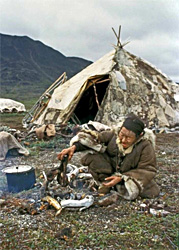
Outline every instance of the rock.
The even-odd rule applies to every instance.
[[[117,201],[119,198],[119,196],[117,192],[113,192],[115,193],[110,193],[104,196],[99,200],[98,200],[97,204],[100,206],[107,206],[117,202]]]

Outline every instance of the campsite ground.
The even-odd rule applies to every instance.
[[[10,194],[1,192],[1,199],[5,199],[4,203],[0,204],[0,249],[24,249],[54,250],[61,249],[153,249],[177,249],[178,239],[177,240],[178,220],[178,185],[177,181],[178,175],[178,169],[179,133],[170,133],[168,134],[157,134],[157,141],[156,150],[159,169],[156,181],[161,187],[160,195],[157,199],[128,201],[120,199],[115,203],[108,206],[102,206],[94,205],[84,211],[63,209],[60,215],[55,218],[55,209],[52,207],[37,214],[31,215],[19,205],[21,200],[29,191],[22,192],[18,194]],[[24,163],[36,167],[36,172],[37,182],[41,180],[42,171],[46,171],[52,168],[54,163],[58,163],[56,156],[59,151],[68,145],[69,139],[61,136],[57,136],[49,141],[26,141],[26,145],[30,152],[30,156],[26,157],[11,157],[0,163],[1,169],[12,164],[20,164]],[[79,166],[80,162],[81,153],[77,153],[72,160],[71,164]],[[5,181],[4,176],[1,176],[1,187]]]

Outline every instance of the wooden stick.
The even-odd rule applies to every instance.
[[[30,122],[33,123],[41,114],[47,106],[50,100],[50,99],[46,102],[48,103],[44,103],[42,107],[37,114],[34,115]]]
[[[119,26],[119,30],[118,30],[118,40],[119,40],[119,43],[120,43],[121,25]],[[120,44],[121,45],[121,44]]]
[[[55,84],[57,84],[60,80],[61,79],[66,76],[66,72],[64,72],[51,86],[45,91],[43,95],[49,92]]]
[[[123,47],[127,45],[127,44],[131,42],[129,41],[128,41],[124,43],[123,42],[122,47]]]
[[[64,72],[48,89],[42,94],[38,100],[26,115],[23,119],[22,122],[24,125],[28,120],[28,122],[32,122],[31,121],[34,116],[34,112],[36,114],[35,112],[39,112],[37,111],[40,105],[43,98],[47,95],[48,95],[48,92],[50,92],[56,87],[62,83],[66,80],[66,72]]]
[[[98,81],[94,84],[96,84],[104,82],[111,80],[109,78],[104,80]]]
[[[118,41],[118,37],[113,27],[112,28],[112,29]]]
[[[95,83],[94,85],[93,83],[94,92],[96,101],[98,108],[99,110],[100,108],[100,107],[97,94],[96,89]]]
[[[80,120],[78,118],[75,113],[73,113],[70,118],[71,118],[73,122],[77,125],[77,124],[81,124]]]
[[[120,40],[120,39],[114,29],[113,27],[112,29],[117,39],[117,47],[119,44],[122,49],[122,46]],[[120,32],[121,28],[119,26],[119,34],[120,36]]]
[[[58,131],[60,132],[56,132],[56,134],[58,134],[64,137],[69,138],[71,138],[75,135],[71,134],[67,135],[62,133],[63,132]]]

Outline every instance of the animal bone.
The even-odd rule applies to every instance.
[[[91,195],[87,195],[84,199],[80,200],[62,200],[61,202],[61,206],[62,208],[69,207],[73,208],[76,207],[81,207],[80,210],[81,211],[85,209],[90,207],[94,202],[94,197]]]
[[[70,184],[70,181],[74,179],[79,173],[79,168],[73,165],[70,165],[70,167],[72,167],[70,172],[68,173],[67,174],[68,181]]]
[[[89,173],[79,173],[78,176],[79,179],[92,179],[93,178],[91,174]]]

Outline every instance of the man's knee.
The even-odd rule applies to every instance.
[[[85,155],[81,158],[81,164],[85,166],[89,166],[89,164],[95,160],[95,158],[93,154],[89,153]]]
[[[94,171],[98,173],[108,174],[112,174],[114,171],[111,165],[104,156],[103,154],[97,154],[99,153],[93,154],[88,153],[88,154],[84,156],[81,160],[82,165],[88,166],[89,168],[89,170]]]
[[[160,192],[160,189],[156,182],[153,180],[152,179],[151,184],[150,182],[148,186],[147,184],[147,186],[142,192],[140,195],[142,198],[154,198],[158,196]]]

